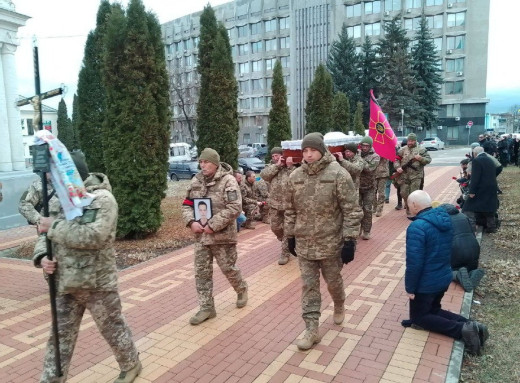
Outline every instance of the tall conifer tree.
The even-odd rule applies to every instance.
[[[376,52],[375,48],[372,44],[371,39],[367,36],[362,46],[362,50],[359,56],[361,69],[360,100],[363,104],[363,122],[365,126],[368,126],[370,115],[370,89],[376,89],[378,84],[377,79],[377,65]]]
[[[74,94],[73,101],[72,122],[71,120],[73,135],[73,148],[76,149],[81,149],[80,143],[79,140],[78,119],[78,98],[77,94]]]
[[[287,104],[287,90],[283,78],[283,73],[280,60],[277,60],[274,67],[273,75],[273,79],[271,87],[272,93],[272,105],[269,114],[269,123],[267,133],[268,154],[265,158],[268,163],[270,160],[270,152],[273,147],[281,145],[281,141],[290,140],[292,136],[291,132],[289,108]]]
[[[354,128],[354,132],[357,134],[364,136],[365,134],[365,126],[363,123],[363,105],[360,101],[356,104],[356,108],[354,116],[354,123],[353,121]]]
[[[333,89],[332,80],[331,76],[323,64],[319,64],[315,72],[314,80],[312,82],[308,90],[306,106],[306,133],[317,132],[324,134],[332,130],[332,111]]]
[[[65,146],[69,151],[72,151],[74,147],[74,139],[71,120],[69,118],[66,104],[63,98],[59,101],[57,119],[58,138]]]
[[[350,103],[346,95],[342,92],[336,92],[333,99],[332,116],[332,130],[341,132],[346,133],[351,129],[351,122]]]
[[[104,148],[107,171],[119,208],[118,235],[124,237],[138,238],[157,231],[162,222],[161,201],[165,196],[169,138],[169,103],[168,80],[165,64],[164,48],[161,42],[160,26],[156,17],[146,12],[142,0],[130,0],[127,10],[126,17],[120,6],[114,6],[109,22],[105,43],[106,49],[104,57],[104,84],[106,92],[106,117],[104,125]]]
[[[197,107],[197,131],[198,135],[197,146],[199,153],[206,147],[211,147],[219,153],[222,161],[227,163],[235,169],[238,165],[238,149],[237,145],[239,128],[237,106],[238,89],[236,80],[234,76],[234,66],[231,53],[231,48],[226,28],[222,24],[218,25],[212,7],[207,5],[201,15],[200,21],[201,29],[199,49],[199,64],[198,68],[201,84],[199,101]]]
[[[105,172],[103,145],[103,123],[105,116],[105,92],[102,81],[102,57],[104,46],[104,37],[106,29],[106,21],[111,11],[111,7],[108,0],[101,0],[98,10],[95,30],[91,31],[88,36],[86,42],[82,67],[79,74],[78,87],[77,125],[78,129],[80,145],[85,154],[87,163],[90,171],[97,172]]]
[[[437,111],[439,107],[440,91],[443,80],[439,66],[440,59],[433,41],[433,36],[430,31],[425,17],[423,16],[420,23],[420,27],[416,34],[415,39],[417,42],[412,49],[413,68],[416,74],[417,88],[416,94],[419,107],[418,116],[421,125],[428,130],[433,128],[436,124],[437,115]]]

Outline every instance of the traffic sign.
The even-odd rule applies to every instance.
[[[472,126],[473,125],[473,121],[468,121],[467,124],[468,126]]]

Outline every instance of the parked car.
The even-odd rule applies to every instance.
[[[254,157],[255,153],[255,152],[254,148],[246,145],[241,145],[238,147],[239,153],[239,158],[252,157]]]
[[[400,147],[405,139],[406,140],[407,140],[407,136],[397,136],[397,142]]]
[[[267,154],[267,146],[263,146],[261,147],[260,147],[256,150],[255,157],[259,158],[259,159],[263,160]]]
[[[242,167],[243,171],[246,172],[250,170],[256,172],[258,172],[265,168],[265,163],[261,160],[255,157],[252,157],[248,158],[239,158],[238,161],[239,166]]]
[[[184,161],[182,162],[174,162],[170,163],[169,168],[168,175],[170,180],[175,181],[182,179],[190,179],[194,176],[199,172],[199,165],[198,161]]]
[[[428,150],[433,150],[431,149],[438,150],[444,150],[445,148],[445,143],[437,137],[427,137],[423,139],[423,141],[419,144],[423,147]]]

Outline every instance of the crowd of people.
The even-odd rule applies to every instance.
[[[261,171],[259,179],[254,172],[242,173],[221,160],[218,152],[206,147],[199,156],[200,172],[192,179],[182,206],[183,219],[196,238],[194,250],[195,280],[199,310],[189,321],[193,326],[217,316],[213,294],[213,259],[237,294],[236,308],[244,308],[248,301],[248,286],[237,264],[237,233],[241,228],[254,229],[256,220],[268,223],[281,245],[278,265],[286,265],[293,255],[297,257],[302,279],[302,315],[306,330],[296,347],[306,351],[320,341],[319,322],[321,311],[320,272],[334,303],[333,322],[338,326],[345,318],[345,293],[341,271],[343,266],[353,261],[358,239],[371,239],[372,215],[381,216],[384,203],[389,203],[391,184],[395,185],[398,198],[397,210],[405,209],[412,222],[407,230],[405,287],[410,303],[410,317],[401,324],[441,333],[463,341],[470,353],[479,354],[489,334],[486,326],[441,308],[441,299],[452,281],[459,282],[467,292],[473,290],[485,273],[478,265],[479,245],[475,237],[476,224],[481,223],[489,233],[497,229],[498,189],[496,178],[504,165],[495,159],[497,152],[488,138],[473,146],[471,156],[461,162],[461,212],[452,204],[437,205],[423,189],[425,166],[432,161],[428,152],[417,145],[417,137],[412,132],[396,150],[398,159],[393,163],[375,153],[371,137],[363,137],[359,144],[346,143],[342,151],[330,153],[320,133],[309,133],[302,141],[302,161],[295,162],[292,157],[284,157],[281,147],[271,149],[271,162]],[[108,178],[101,173],[89,173],[83,156],[73,152],[73,159],[89,191],[97,196],[82,216],[70,221],[64,219],[59,203],[50,184],[50,217],[43,217],[39,211],[43,197],[41,181],[35,182],[20,199],[20,212],[51,241],[56,258],[48,260],[44,236],[40,237],[34,252],[34,264],[58,279],[58,313],[63,372],[66,377],[84,310],[89,310],[106,340],[111,345],[122,372],[115,383],[132,382],[141,371],[141,364],[129,329],[122,314],[118,290],[113,246],[117,221],[117,203],[111,193]],[[52,335],[47,347],[42,382],[49,382],[56,373]],[[507,160],[517,162],[515,155]]]

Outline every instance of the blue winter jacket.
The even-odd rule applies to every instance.
[[[414,294],[420,293],[425,294],[438,293],[447,289],[452,279],[451,258],[451,250],[453,235],[453,231],[451,219],[447,212],[443,209],[435,209],[429,208],[419,212],[407,229],[406,238],[406,258],[405,289],[407,293]]]

